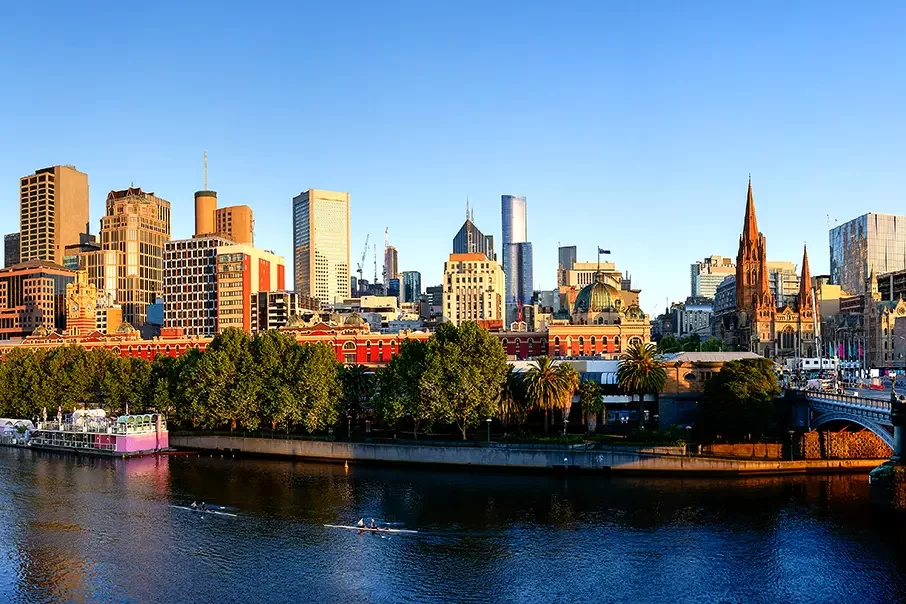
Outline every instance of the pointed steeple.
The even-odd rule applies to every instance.
[[[747,195],[746,209],[742,236],[745,241],[755,242],[758,238],[758,230],[754,204],[754,200],[751,177],[751,174],[749,177]]]
[[[801,309],[809,309],[812,305],[812,289],[810,271],[807,252],[807,248],[804,244],[802,266],[800,280],[799,303]]]

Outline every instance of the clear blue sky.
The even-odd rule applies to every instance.
[[[747,174],[753,174],[759,225],[767,237],[769,259],[800,262],[802,242],[809,243],[813,274],[827,272],[827,214],[842,221],[868,211],[906,213],[901,185],[906,157],[906,38],[902,34],[906,4],[754,3],[513,2],[183,3],[7,2],[0,11],[0,202],[3,232],[17,230],[17,178],[38,168],[63,162],[89,173],[92,225],[96,232],[106,192],[134,183],[173,202],[173,237],[188,237],[193,229],[193,192],[202,187],[202,151],[209,153],[209,186],[219,192],[220,205],[249,204],[255,211],[257,244],[291,258],[291,197],[312,186],[351,192],[353,269],[367,233],[381,245],[387,225],[403,270],[420,270],[426,285],[437,283],[469,196],[479,228],[500,238],[500,194],[527,195],[529,239],[534,243],[536,289],[554,286],[557,243],[578,245],[580,259],[593,260],[596,244],[611,249],[619,269],[630,271],[649,313],[689,294],[689,263],[711,254],[735,256],[743,215]]]

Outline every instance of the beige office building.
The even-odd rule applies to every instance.
[[[170,203],[150,193],[146,193],[140,188],[130,188],[125,190],[111,191],[106,199],[106,215],[101,218],[100,251],[84,253],[82,266],[88,271],[89,281],[102,292],[112,294],[122,309],[122,320],[138,328],[147,321],[147,306],[163,293],[163,273],[164,245],[170,238]]]
[[[442,304],[444,321],[448,321],[458,325],[467,321],[474,321],[487,327],[501,326],[504,319],[504,290],[505,286],[504,273],[500,264],[481,253],[451,254],[444,267],[443,295]]]
[[[240,205],[217,209],[215,212],[215,220],[216,236],[224,237],[239,244],[250,245],[254,245],[253,230],[253,216],[252,209],[246,205]]]
[[[20,178],[20,252],[19,263],[31,260],[43,260],[63,266],[64,247],[79,243],[79,236],[89,222],[89,197],[88,176],[71,166],[54,166],[38,170],[33,174]]]
[[[310,189],[293,198],[294,287],[297,292],[305,296],[316,298],[323,303],[337,303],[348,297],[350,289],[350,228],[349,217],[350,200],[349,193]]]

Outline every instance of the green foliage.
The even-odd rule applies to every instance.
[[[465,441],[468,428],[496,414],[500,391],[507,374],[506,355],[498,339],[473,322],[467,322],[458,327],[445,323],[440,326],[428,343],[425,372],[420,381],[420,392],[436,419],[456,425]]]
[[[374,399],[374,410],[380,420],[389,425],[394,426],[405,417],[409,416],[413,425],[413,438],[417,438],[419,427],[423,422],[430,422],[439,418],[434,408],[435,401],[422,390],[422,381],[427,368],[429,350],[427,342],[412,340],[404,340],[401,344],[398,352],[386,367],[380,369],[377,375],[378,386]]]
[[[672,334],[667,334],[660,339],[657,343],[657,351],[662,354],[685,352],[716,352],[725,350],[723,343],[717,338],[711,337],[703,341],[699,335],[693,334],[684,338],[677,338]]]
[[[600,385],[593,381],[582,381],[578,389],[579,400],[583,414],[598,414],[603,408],[603,400]]]
[[[526,422],[531,409],[527,389],[527,382],[521,373],[514,371],[513,366],[509,365],[507,371],[506,377],[501,388],[501,392],[498,407],[497,417],[504,426],[514,425],[519,426]]]
[[[620,387],[630,395],[639,395],[639,417],[640,427],[644,427],[644,394],[658,394],[663,389],[666,379],[666,371],[663,365],[662,359],[654,344],[637,341],[631,344],[621,359],[617,371],[617,380]]]
[[[704,440],[713,439],[735,441],[758,439],[768,433],[774,422],[780,390],[773,364],[769,359],[759,358],[728,362],[705,385],[705,392],[699,405],[696,426]]]
[[[722,341],[714,337],[710,337],[710,338],[701,344],[700,350],[704,352],[720,352],[724,350],[724,347]]]

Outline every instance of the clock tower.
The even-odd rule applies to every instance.
[[[97,330],[96,318],[97,288],[88,282],[88,271],[80,270],[76,272],[74,281],[66,285],[66,335],[83,336]]]

